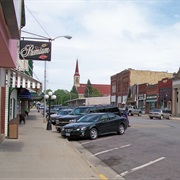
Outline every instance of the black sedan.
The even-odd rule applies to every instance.
[[[73,138],[86,138],[95,139],[99,136],[101,135],[113,133],[117,133],[121,135],[125,133],[125,131],[127,128],[128,124],[126,119],[115,114],[111,113],[91,113],[93,114],[88,114],[83,116],[75,123],[71,123],[66,125],[62,127],[61,132],[61,136],[63,137],[67,137],[68,139]]]

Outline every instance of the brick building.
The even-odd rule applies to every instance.
[[[172,79],[172,111],[173,115],[178,116],[180,116],[180,67],[178,72],[174,74],[174,77]]]
[[[86,84],[84,83],[80,83],[80,77],[78,61],[77,59],[76,64],[74,76],[74,85],[76,89],[78,94],[78,98],[76,99],[72,99],[68,101],[65,102],[67,102],[69,106],[76,107],[74,106],[91,105],[106,104],[110,104],[110,84],[91,84],[92,88],[97,89],[99,93],[100,93],[104,96],[100,97],[91,97],[90,95],[90,91]],[[87,89],[88,95],[86,98],[85,95]]]
[[[158,108],[158,84],[149,84],[148,86],[147,84],[146,91],[146,99],[145,112],[148,113],[149,113],[149,111],[155,108]]]
[[[137,88],[138,100],[136,106],[141,109],[145,112],[146,102],[146,87],[150,84],[144,83],[143,84],[139,84]]]
[[[167,78],[165,78],[160,81],[158,81],[158,106],[159,108],[168,109],[172,110],[172,77],[171,79]]]
[[[88,85],[84,83],[80,83],[80,77],[79,68],[78,61],[77,59],[76,64],[74,76],[74,86],[75,86],[78,93],[78,97],[80,98],[84,98],[84,96],[86,89],[89,91],[87,88],[87,86]],[[102,94],[102,95],[106,97],[109,96],[110,96],[110,84],[91,84],[92,87],[98,90],[98,92]]]
[[[168,78],[172,78],[173,77],[173,73],[163,72],[154,71],[136,70],[130,68],[116,74],[112,76],[111,77],[111,104],[118,105],[116,106],[122,107],[123,104],[128,104],[137,105],[139,101],[138,100],[139,96],[139,92],[138,92],[140,89],[143,95],[143,87],[144,89],[146,85],[138,86],[141,84],[157,84],[158,82],[159,81],[166,77]]]

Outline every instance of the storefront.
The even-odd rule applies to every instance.
[[[36,92],[34,93],[41,94],[42,92],[42,83],[27,75],[15,69],[7,69],[6,71],[6,75],[5,100],[5,110],[6,108],[5,115],[5,135],[6,137],[9,136],[9,124],[15,121],[18,123],[18,119],[19,115],[24,115],[25,111],[26,108],[30,109],[30,102],[34,100],[32,99],[31,95],[31,92]]]
[[[140,109],[145,113],[146,97],[146,94],[139,94],[138,97],[138,108]]]
[[[5,137],[5,132],[7,135],[7,121],[4,120],[9,118],[15,116],[16,112],[15,111],[16,108],[17,94],[15,91],[10,90],[12,97],[10,101],[9,100],[9,82],[6,81],[6,75],[7,69],[16,68],[17,57],[18,51],[18,41],[20,38],[20,29],[25,26],[25,17],[24,4],[24,0],[20,1],[11,1],[13,0],[3,1],[1,0],[0,3],[0,79],[1,77],[0,84],[0,115],[1,113],[0,120],[0,143]],[[11,104],[11,109],[8,109],[10,104]]]
[[[162,109],[165,109],[172,110],[172,79],[166,78],[165,78],[160,81],[158,81],[158,107]]]
[[[173,102],[172,107],[172,112],[174,116],[180,116],[180,67],[179,70],[177,73],[178,74],[175,74],[172,80],[172,88],[173,86],[172,95]]]
[[[153,94],[154,95],[147,95],[146,100],[146,113],[147,113],[153,109],[157,108],[157,95]]]

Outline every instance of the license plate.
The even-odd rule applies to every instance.
[[[70,136],[70,133],[66,133],[66,136]]]

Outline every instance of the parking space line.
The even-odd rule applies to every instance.
[[[163,157],[159,158],[153,161],[150,161],[150,162],[137,167],[130,170],[131,171],[126,171],[120,174],[122,176],[124,176],[128,174],[143,168],[153,164],[162,160],[166,158],[167,157]]]
[[[100,154],[101,154],[115,150],[120,149],[131,146],[131,144],[127,144],[129,145],[126,145],[119,147],[114,148],[103,151],[99,152],[93,155],[95,155],[96,156]]]
[[[99,174],[100,179],[103,180],[108,180],[103,174]]]
[[[96,140],[91,141],[93,140],[86,142],[80,144],[82,145],[87,144],[95,142],[105,140],[113,138],[111,137],[107,137],[109,138],[104,138]]]

